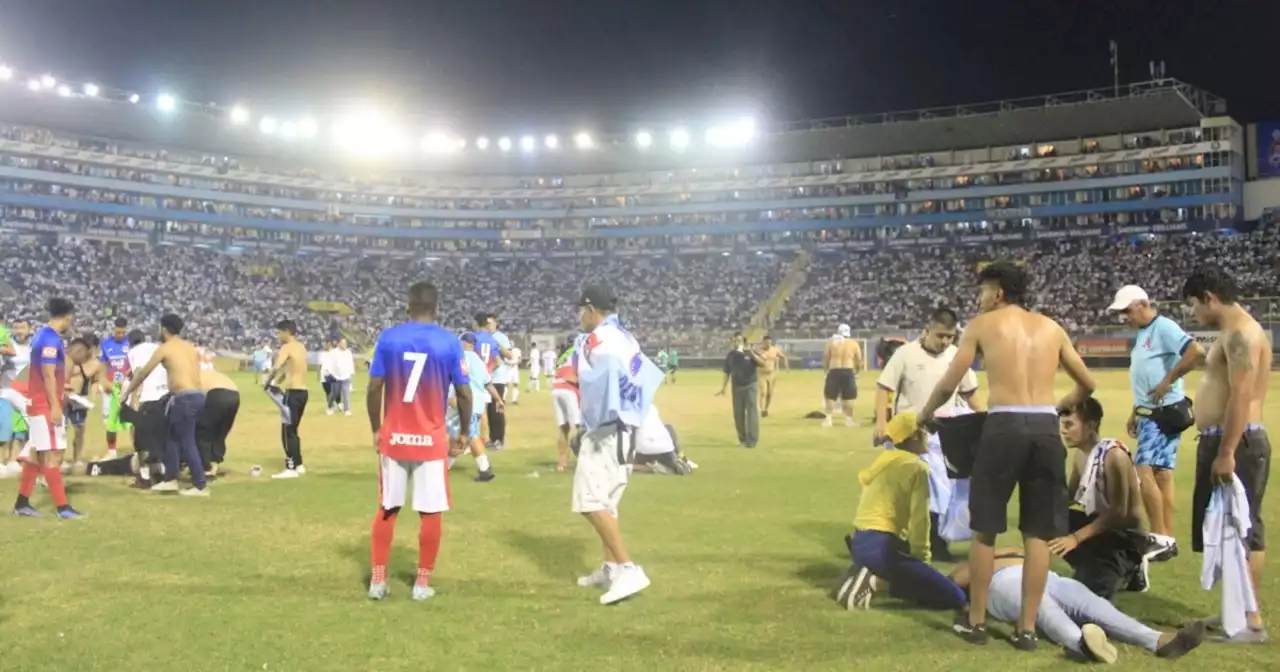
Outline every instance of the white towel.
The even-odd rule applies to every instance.
[[[1244,541],[1251,527],[1249,503],[1242,484],[1234,475],[1231,484],[1215,486],[1209,503],[1202,528],[1204,549],[1201,576],[1201,586],[1210,591],[1219,580],[1222,584],[1222,614],[1223,630],[1229,638],[1248,628],[1246,613],[1259,611],[1250,577],[1247,550]]]
[[[1105,472],[1104,466],[1106,454],[1110,448],[1110,440],[1104,439],[1094,446],[1086,458],[1084,471],[1081,476],[1075,495],[1075,503],[1083,507],[1085,512],[1089,516],[1097,515],[1098,511],[1105,507],[1105,493],[1102,487],[1102,477]]]

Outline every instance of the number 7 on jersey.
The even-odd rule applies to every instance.
[[[427,353],[404,352],[403,359],[412,363],[412,367],[402,399],[403,403],[412,403],[416,397],[420,382],[421,377],[428,358]]]

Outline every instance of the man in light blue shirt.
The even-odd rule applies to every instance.
[[[464,333],[460,338],[464,352],[464,362],[471,388],[474,404],[470,427],[473,429],[470,450],[476,461],[478,473],[474,480],[478,482],[488,482],[495,478],[479,429],[485,401],[492,398],[498,413],[504,413],[503,403],[494,386],[486,364],[476,352],[476,336],[472,333]],[[451,395],[447,420],[450,436],[456,436],[460,431],[460,419]],[[451,468],[455,460],[451,458],[449,464]]]
[[[1190,417],[1189,402],[1184,391],[1183,377],[1204,360],[1204,349],[1172,319],[1157,314],[1146,292],[1136,285],[1127,285],[1117,292],[1109,310],[1123,315],[1127,321],[1138,328],[1130,358],[1130,375],[1134,406],[1127,425],[1129,436],[1138,440],[1134,460],[1138,472],[1142,497],[1154,543],[1150,559],[1162,562],[1177,555],[1177,544],[1173,537],[1173,509],[1175,498],[1173,471],[1176,465],[1181,429],[1173,433],[1162,419],[1168,415]]]

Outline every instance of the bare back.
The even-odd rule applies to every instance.
[[[987,375],[989,389],[988,406],[1054,406],[1058,401],[1054,391],[1055,377],[1065,350],[1079,360],[1063,329],[1051,319],[1016,306],[1006,306],[975,317],[965,331],[965,337],[974,337]]]
[[[202,389],[200,382],[200,356],[196,347],[183,339],[174,337],[164,342],[159,348],[156,353],[165,369],[169,388],[171,393],[175,393]]]
[[[1246,421],[1250,423],[1261,423],[1263,406],[1268,390],[1273,350],[1264,330],[1247,312],[1241,310],[1223,324],[1219,337],[1210,348],[1206,357],[1204,374],[1199,384],[1195,400],[1195,412],[1197,428],[1202,429],[1224,425],[1234,372],[1243,374],[1246,378],[1250,399]]]
[[[849,338],[843,338],[828,342],[826,349],[827,368],[832,370],[841,369],[850,369],[856,371],[860,370],[862,361],[861,348],[856,340]]]
[[[282,346],[277,356],[276,369],[287,367],[287,373],[284,381],[286,390],[304,390],[308,388],[306,379],[307,365],[306,350],[300,342],[294,340]]]
[[[234,382],[226,375],[216,370],[205,369],[200,371],[200,376],[201,388],[207,392],[217,389],[222,389],[234,391],[239,391]]]

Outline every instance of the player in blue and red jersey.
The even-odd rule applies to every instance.
[[[61,469],[61,457],[66,448],[66,435],[63,420],[63,394],[66,381],[66,354],[60,334],[67,332],[72,326],[74,308],[70,301],[60,298],[52,298],[47,305],[49,316],[48,324],[37,332],[31,342],[31,363],[28,368],[27,392],[30,403],[27,408],[29,433],[28,446],[31,452],[23,467],[14,513],[19,516],[38,517],[41,513],[30,505],[29,498],[34,489],[37,478],[43,474],[56,506],[59,518],[78,518],[82,516],[68,505]],[[86,345],[86,350],[78,355],[82,359],[90,355]],[[85,345],[83,340],[78,340],[78,348]]]
[[[113,335],[101,342],[100,362],[105,366],[105,374],[98,377],[101,394],[102,410],[108,448],[107,459],[116,459],[117,433],[129,427],[119,419],[119,392],[124,382],[129,379],[130,369],[128,354],[127,321],[122,317],[115,319]]]
[[[380,456],[380,502],[372,527],[372,575],[368,596],[379,601],[387,596],[386,567],[392,543],[396,516],[406,501],[409,481],[413,483],[413,509],[420,514],[418,573],[412,595],[415,600],[426,600],[435,594],[428,582],[439,551],[442,513],[450,508],[447,457],[463,452],[471,437],[472,394],[459,338],[435,323],[439,297],[436,287],[424,281],[410,287],[408,306],[410,321],[383,331],[377,341],[370,366],[367,406],[375,447]],[[450,447],[446,421],[447,400],[452,386],[461,420],[459,435]]]

